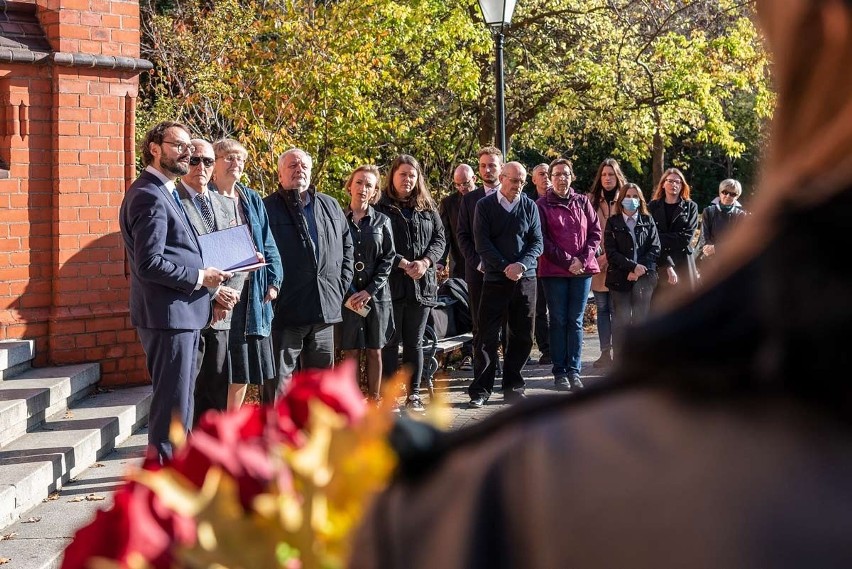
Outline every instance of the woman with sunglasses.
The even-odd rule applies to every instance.
[[[716,254],[716,245],[722,235],[747,215],[745,211],[739,204],[738,199],[742,193],[742,187],[739,181],[732,179],[726,179],[720,183],[718,200],[705,209],[702,214],[702,254],[704,258],[709,258]]]
[[[346,358],[358,361],[362,352],[365,356],[369,401],[377,403],[380,398],[382,368],[381,349],[389,342],[394,332],[393,311],[388,281],[394,262],[395,253],[391,224],[387,216],[375,210],[372,206],[379,198],[380,169],[372,165],[362,165],[355,169],[346,181],[345,190],[350,196],[350,204],[346,213],[354,247],[354,276],[344,306],[340,346]]]
[[[682,172],[676,168],[670,168],[664,172],[654,193],[652,201],[647,206],[657,225],[661,248],[659,266],[666,272],[659,280],[654,298],[668,287],[687,287],[693,290],[697,284],[697,272],[691,243],[698,227],[698,205],[690,199],[690,188]]]
[[[613,206],[612,216],[608,219],[604,235],[604,245],[608,262],[606,282],[613,303],[614,317],[613,329],[617,351],[622,349],[625,328],[638,324],[645,320],[649,311],[652,295],[657,283],[656,263],[660,253],[660,244],[656,224],[651,216],[641,189],[636,184],[628,183],[622,187]]]
[[[280,255],[270,230],[268,217],[259,194],[239,182],[244,169],[248,153],[243,145],[232,139],[222,139],[214,144],[215,162],[211,186],[222,195],[234,201],[241,223],[248,225],[256,248],[267,264],[249,275],[245,282],[239,301],[233,310],[229,344],[232,366],[232,381],[228,396],[228,410],[237,409],[242,405],[248,384],[260,385],[273,378],[275,374],[273,352],[270,337],[273,312],[271,303],[276,299],[282,283],[283,271]]]

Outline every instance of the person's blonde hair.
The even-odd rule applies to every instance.
[[[213,144],[213,148],[216,158],[218,158],[232,154],[239,154],[245,161],[248,157],[248,151],[239,141],[229,138],[225,138],[217,141]]]
[[[734,197],[739,197],[742,193],[742,186],[740,182],[734,179],[726,179],[721,182],[719,186],[719,190],[720,194],[724,189],[733,189],[738,195]]]
[[[381,177],[379,168],[374,165],[361,165],[353,170],[347,179],[344,185],[344,189],[351,194],[350,187],[356,175],[361,172],[369,173],[374,175],[376,179],[376,185],[375,192],[368,201],[369,204],[374,204],[378,201],[381,194],[380,183],[381,185]]]

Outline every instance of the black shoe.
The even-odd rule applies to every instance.
[[[473,369],[472,360],[472,356],[464,356],[461,361],[458,367],[458,371],[472,371]]]
[[[538,365],[551,365],[552,363],[552,359],[550,355],[548,354],[542,354],[538,361]]]
[[[571,389],[571,385],[567,375],[556,375],[554,381],[556,388],[561,390],[570,391]]]
[[[593,368],[598,369],[605,369],[611,366],[613,360],[612,359],[611,350],[605,350],[597,360],[593,364]]]
[[[507,403],[517,403],[522,401],[527,398],[524,392],[520,391],[509,390],[503,392],[504,401]]]
[[[468,408],[474,409],[478,409],[483,407],[486,401],[486,398],[482,396],[478,396],[471,399],[468,404]]]
[[[576,373],[572,373],[569,377],[570,383],[572,384],[574,388],[580,389],[584,388],[584,386],[580,379],[580,375]]]
[[[503,367],[500,361],[498,360],[497,365],[496,363],[495,377],[502,377],[503,373]]]

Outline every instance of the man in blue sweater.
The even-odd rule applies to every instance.
[[[480,330],[475,342],[474,361],[475,378],[468,390],[471,408],[481,408],[490,396],[494,386],[500,329],[505,320],[508,330],[504,355],[502,388],[505,401],[510,402],[524,398],[524,380],[520,372],[530,355],[536,302],[536,276],[537,260],[544,250],[539,215],[535,203],[522,193],[526,178],[526,169],[519,162],[508,162],[499,175],[500,190],[476,203],[473,227],[476,252],[480,256],[485,273],[478,315]]]

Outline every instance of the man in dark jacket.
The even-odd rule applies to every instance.
[[[468,289],[473,326],[474,344],[479,333],[478,310],[482,292],[483,275],[480,257],[476,250],[473,227],[474,214],[477,203],[483,198],[497,192],[500,186],[499,177],[502,166],[503,155],[499,149],[491,146],[482,148],[478,152],[478,169],[483,185],[476,189],[467,193],[461,200],[458,214],[456,235],[459,247],[465,259],[465,279]]]
[[[342,320],[342,302],[353,276],[353,245],[347,220],[339,204],[332,198],[316,192],[310,184],[312,159],[305,151],[294,148],[283,153],[278,162],[279,190],[263,200],[269,216],[271,230],[282,258],[284,276],[281,291],[276,302],[272,330],[277,372],[275,381],[264,384],[264,399],[269,401],[281,393],[300,360],[303,368],[331,368],[334,362],[333,325]]]
[[[459,246],[457,237],[458,215],[462,198],[475,189],[476,176],[472,168],[466,164],[460,164],[455,170],[453,176],[453,184],[457,191],[442,199],[439,206],[439,211],[444,230],[447,243],[444,254],[439,262],[438,269],[442,270],[449,260],[449,277],[465,279],[465,258]]]
[[[471,409],[482,407],[493,391],[500,331],[505,319],[507,326],[506,343],[502,387],[504,399],[510,401],[523,398],[524,383],[521,370],[530,355],[536,299],[536,275],[537,261],[543,250],[543,240],[537,205],[521,193],[526,177],[526,170],[520,163],[510,162],[504,166],[500,175],[500,191],[477,202],[474,218],[474,233],[477,253],[480,255],[485,272],[478,316],[480,327],[475,343],[474,381],[468,389]]]

